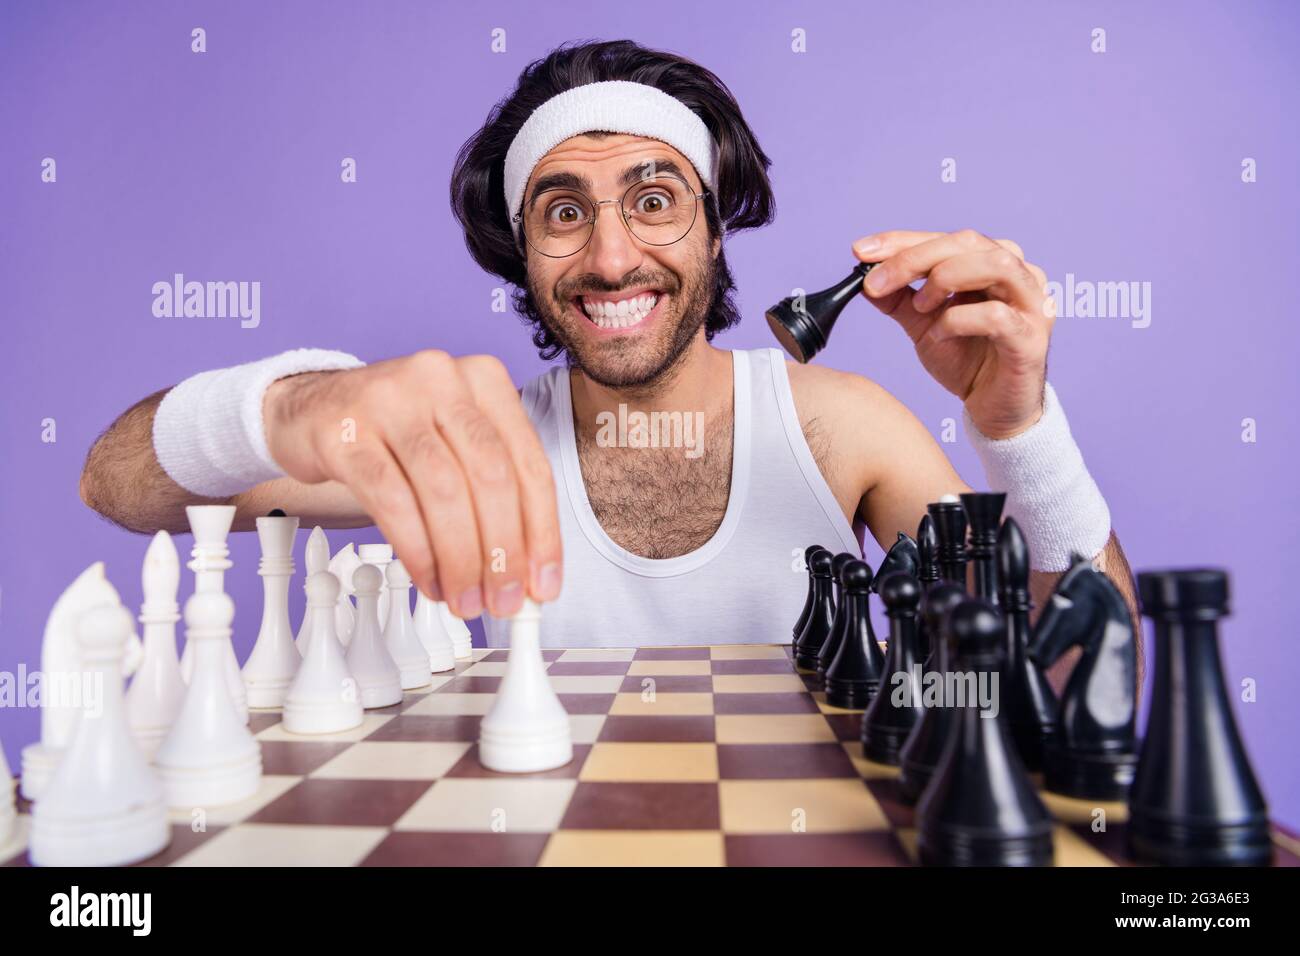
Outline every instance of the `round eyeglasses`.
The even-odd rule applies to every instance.
[[[529,246],[544,256],[555,258],[571,256],[585,247],[593,234],[599,206],[618,203],[626,227],[635,238],[650,245],[666,246],[681,240],[692,228],[699,206],[708,192],[694,193],[685,181],[674,176],[660,175],[645,178],[629,186],[621,198],[595,201],[579,190],[563,187],[545,190],[537,194],[523,210],[512,218],[512,222],[523,224],[522,232]]]

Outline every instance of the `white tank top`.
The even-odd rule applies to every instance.
[[[775,349],[733,351],[734,415],[732,469],[729,500],[723,520],[711,538],[696,551],[666,559],[643,558],[624,549],[606,534],[591,508],[578,459],[568,369],[557,366],[527,384],[522,393],[523,404],[540,437],[555,476],[564,555],[563,590],[558,600],[543,606],[541,628],[543,647],[610,647],[788,642],[806,596],[807,575],[801,568],[803,549],[816,542],[834,551],[861,552],[858,539],[816,464],[800,428],[782,352]],[[509,646],[506,623],[484,615],[486,639],[490,647]]]

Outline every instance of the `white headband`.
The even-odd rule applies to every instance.
[[[512,222],[522,206],[527,182],[537,164],[546,153],[567,139],[591,131],[633,134],[656,139],[672,146],[689,159],[707,188],[715,189],[716,144],[702,119],[682,102],[655,87],[628,81],[602,81],[573,88],[551,98],[537,108],[525,122],[510,145],[504,165],[504,192]]]

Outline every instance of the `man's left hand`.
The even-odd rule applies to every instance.
[[[1022,249],[1012,240],[993,240],[971,229],[952,233],[889,230],[855,241],[853,251],[861,261],[879,263],[864,280],[864,295],[879,309],[896,320],[912,340],[922,364],[936,381],[963,401],[976,427],[989,438],[1008,438],[1025,430],[1041,417],[1048,345],[1055,317],[1055,303],[1047,293],[1045,271],[1025,261]],[[924,286],[915,292],[908,284],[925,278]]]

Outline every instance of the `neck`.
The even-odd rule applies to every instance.
[[[692,342],[676,363],[653,381],[639,386],[623,388],[612,388],[597,383],[575,368],[571,373],[571,389],[574,415],[577,422],[594,423],[601,412],[616,412],[621,404],[631,411],[703,411],[707,419],[730,406],[732,381],[730,352],[712,347],[700,333]]]

